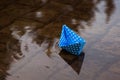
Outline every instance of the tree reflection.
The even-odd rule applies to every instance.
[[[103,0],[96,0],[96,3],[95,0],[78,0],[80,1],[75,1],[77,2],[75,6],[75,2],[73,6],[72,3],[68,5],[72,5],[70,6],[74,8],[73,9],[72,11],[66,10],[66,12],[64,15],[63,13],[60,17],[56,18],[56,21],[52,23],[54,24],[58,24],[56,25],[51,25],[51,22],[49,25],[49,30],[53,30],[51,29],[58,27],[56,28],[60,28],[58,30],[59,33],[61,31],[59,31],[61,27],[58,26],[62,26],[62,24],[66,24],[76,31],[78,30],[78,27],[79,26],[80,26],[79,28],[82,29],[86,28],[82,25],[81,21],[82,23],[83,21],[90,25],[95,17],[95,12],[97,9],[97,5]],[[107,21],[109,21],[112,14],[114,10],[114,1],[112,0],[104,0],[104,1],[106,4],[105,10],[107,17]],[[57,1],[60,2],[62,1]],[[64,3],[63,0],[62,2]],[[64,13],[64,9],[63,12]],[[44,30],[43,31],[44,33]]]
[[[47,52],[46,52],[49,57],[51,53],[51,47],[53,47],[56,40],[55,39],[60,37],[61,29],[63,24],[67,24],[69,27],[77,32],[78,32],[78,29],[85,29],[85,26],[82,25],[82,22],[86,22],[87,24],[91,24],[93,20],[95,17],[95,12],[97,9],[97,7],[96,7],[102,0],[68,0],[53,0],[49,2],[53,2],[60,3],[59,6],[62,2],[62,4],[68,5],[64,7],[64,9],[57,8],[57,7],[50,4],[52,7],[48,7],[49,10],[51,10],[52,8],[53,12],[55,8],[57,12],[58,11],[63,12],[58,14],[60,14],[60,15],[51,19],[43,25],[42,24],[42,28],[39,27],[31,32],[36,33],[37,37],[33,40],[39,44],[43,43],[45,40],[48,43]],[[8,29],[4,29],[3,32],[1,29],[0,34],[2,34],[0,37],[1,38],[0,43],[0,80],[4,80],[7,74],[7,70],[8,70],[13,58],[11,57],[14,56],[14,57],[16,56],[12,54],[12,55],[8,52],[7,51],[6,45],[11,36],[9,31]],[[61,51],[60,56],[66,61],[79,73],[84,57],[84,54],[81,55],[83,56],[76,57],[72,55],[69,55],[69,57],[66,57],[66,55],[68,56],[67,52],[65,52]],[[106,21],[110,21],[110,18],[114,11],[115,7],[114,0],[104,0],[104,1],[106,4],[105,9],[105,13],[107,16],[107,17]],[[15,40],[11,40],[17,45],[12,45],[10,46],[15,47],[14,49],[19,51],[20,46],[16,44],[19,44],[19,41]],[[52,17],[48,14],[46,15],[51,17],[47,17],[47,18],[51,18]],[[22,27],[18,25],[20,29]],[[69,58],[73,58],[71,59],[69,61]],[[41,1],[45,1],[47,0],[43,0]],[[48,19],[45,19],[45,20],[46,21]],[[78,65],[77,66],[77,67],[74,66]],[[28,0],[30,1],[32,0]],[[34,18],[33,20],[35,20]],[[17,46],[18,48],[16,48]]]
[[[106,20],[107,22],[110,21],[110,18],[112,14],[113,13],[115,8],[114,1],[112,0],[106,0],[106,7],[105,12],[107,16]]]
[[[7,73],[7,69],[8,70],[10,65],[12,61],[11,55],[8,51],[7,53],[6,42],[8,41],[9,37],[10,36],[8,36],[10,32],[9,32],[5,30],[1,30],[0,33],[1,34],[3,35],[0,35],[1,40],[0,41],[0,80],[5,80],[5,77],[10,74]]]

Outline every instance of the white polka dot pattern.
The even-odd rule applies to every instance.
[[[73,31],[65,25],[63,25],[62,30],[62,31],[59,43],[59,48],[60,46],[63,50],[64,49],[69,52],[73,54],[78,55],[80,54],[86,42],[85,40]]]

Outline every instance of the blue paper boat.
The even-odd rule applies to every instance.
[[[71,53],[72,54],[76,55],[80,55],[80,53],[81,53],[86,42],[85,39],[84,39],[81,37],[76,33],[65,25],[63,25],[61,35],[59,42],[59,47],[60,47],[65,50]]]

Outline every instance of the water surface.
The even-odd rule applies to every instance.
[[[119,15],[120,11],[119,7],[120,1],[118,0],[63,0],[65,1],[55,0],[50,1],[48,0],[21,0],[17,1],[13,0],[8,1],[2,0],[0,3],[0,17],[1,15],[0,22],[0,39],[1,37],[0,44],[0,80],[107,80],[105,79],[114,80],[112,79],[119,80],[120,78],[120,68],[119,70],[120,64],[120,19]],[[83,51],[80,56],[71,55],[71,54],[67,52],[62,50],[58,47],[58,43],[61,32],[62,27],[63,23],[67,25],[77,33],[81,36],[85,38],[87,43]]]

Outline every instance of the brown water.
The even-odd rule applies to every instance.
[[[108,80],[120,80],[120,19],[119,15],[120,11],[120,0],[62,0],[51,0],[53,1],[47,0],[18,0],[20,1],[12,0],[7,1],[5,0],[1,0],[0,5],[0,39],[1,37],[0,44],[0,80]],[[66,23],[69,27],[75,31],[81,36],[85,38],[87,43],[83,51],[80,56],[71,55],[67,52],[62,50],[58,47],[58,43],[61,31],[62,25]]]

